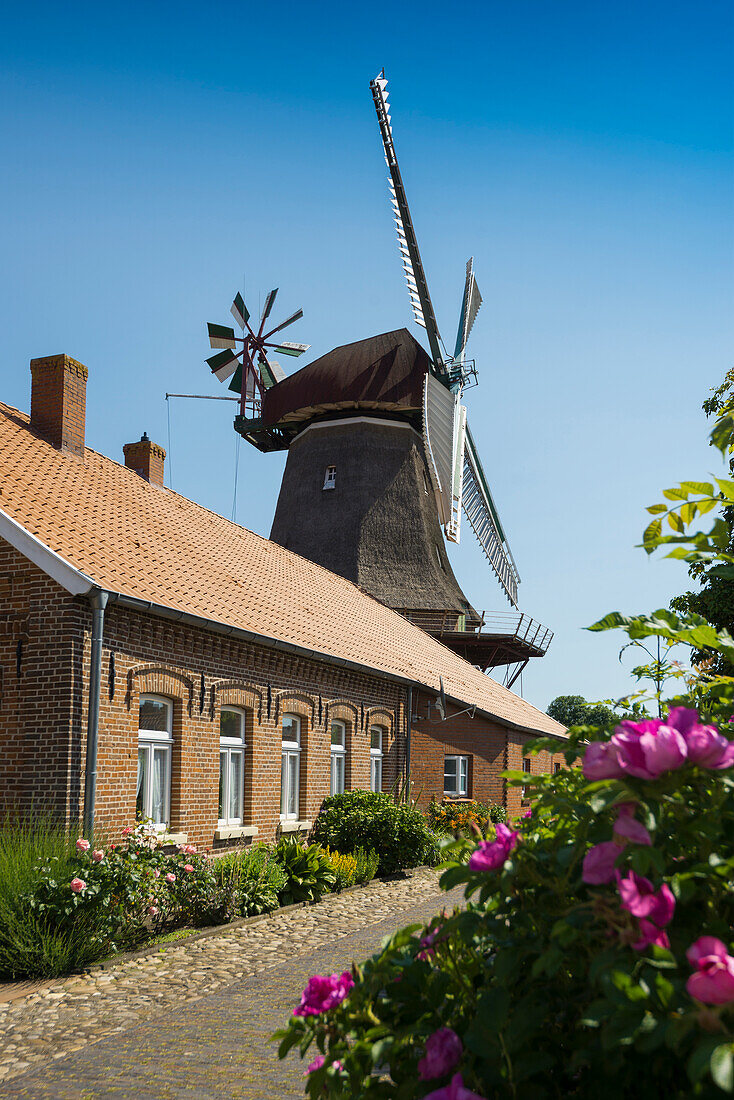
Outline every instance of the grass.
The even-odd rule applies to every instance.
[[[49,818],[38,816],[29,821],[0,821],[0,978],[11,979],[22,977],[55,977],[90,964],[98,957],[98,948],[90,948],[89,929],[79,922],[67,930],[54,929],[30,910],[27,900],[34,892],[41,879],[40,867],[52,858],[58,859],[61,866],[70,860],[74,851],[77,832],[66,828]]]

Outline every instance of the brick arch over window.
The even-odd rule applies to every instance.
[[[192,712],[194,695],[194,683],[192,679],[177,671],[163,666],[141,666],[129,670],[127,680],[126,706],[130,710],[132,703],[133,694],[156,694],[185,701],[189,716]]]
[[[328,700],[325,704],[325,717],[328,722],[332,720],[340,720],[350,724],[353,730],[357,729],[359,721],[359,708],[353,703],[338,699]]]
[[[235,706],[250,710],[257,715],[257,721],[260,722],[262,717],[262,694],[260,690],[243,681],[231,679],[215,682],[211,688],[211,704],[210,713],[213,720],[218,709],[224,706]]]
[[[392,740],[395,728],[395,720],[394,716],[391,712],[378,708],[369,708],[365,714],[365,726],[368,731],[371,726],[381,726],[387,730],[388,738]]]
[[[277,694],[275,701],[274,714],[275,723],[279,723],[284,713],[293,713],[308,719],[313,726],[315,707],[314,700],[306,694],[284,691]]]

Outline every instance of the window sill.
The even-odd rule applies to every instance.
[[[160,844],[164,846],[179,845],[186,844],[188,841],[188,834],[184,833],[160,833],[158,837]]]
[[[289,820],[280,820],[280,833],[293,833],[310,831],[312,827],[312,822],[308,820]]]
[[[259,829],[255,826],[246,826],[236,825],[228,826],[224,825],[217,828],[214,834],[214,840],[222,840],[254,837],[259,834]]]

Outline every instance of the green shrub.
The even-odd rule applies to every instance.
[[[352,854],[356,860],[355,883],[360,884],[369,882],[374,878],[379,866],[379,855],[372,849],[366,849],[362,846],[355,848]]]
[[[360,790],[355,790],[325,799],[313,827],[311,839],[342,852],[353,853],[357,847],[372,849],[378,854],[381,874],[389,874],[424,863],[435,851],[435,842],[421,813],[413,806],[405,803],[397,804],[386,794]]]
[[[276,849],[276,858],[282,866],[287,878],[286,884],[279,893],[279,900],[282,905],[305,901],[309,902],[318,900],[335,887],[336,877],[326,853],[320,845],[316,844],[305,845],[296,838],[285,838],[280,840]]]
[[[239,902],[239,911],[242,916],[252,916],[273,911],[278,908],[280,892],[284,890],[287,884],[287,876],[283,866],[278,860],[272,847],[264,844],[257,844],[234,856],[225,858],[234,860],[237,873],[237,894]]]

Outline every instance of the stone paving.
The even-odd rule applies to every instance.
[[[68,1097],[72,1100],[103,1095],[141,1097],[279,1097],[303,1095],[302,1066],[290,1066],[288,1088],[267,1035],[284,1021],[321,956],[324,970],[348,967],[352,957],[360,958],[376,949],[382,936],[405,923],[427,919],[440,908],[460,903],[461,892],[439,893],[435,870],[420,869],[404,880],[371,883],[363,889],[329,897],[316,906],[294,909],[207,938],[164,946],[153,954],[49,984],[19,999],[0,1004],[0,1095],[24,1097]],[[178,1051],[173,1078],[150,1080],[150,1066],[168,1062],[168,1048],[189,1047]],[[242,1056],[243,1030],[255,1029],[262,1052],[254,1059]],[[97,1073],[99,1085],[91,1090],[77,1081],[74,1052],[82,1052],[75,1061],[86,1063],[86,1075]],[[107,1089],[107,1066],[120,1055],[122,1079]],[[232,1091],[227,1065],[237,1061],[237,1088]],[[50,1081],[56,1073],[59,1091]]]

